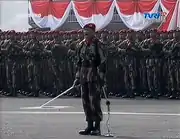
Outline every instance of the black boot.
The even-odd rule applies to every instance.
[[[101,135],[100,125],[100,121],[96,121],[98,122],[95,122],[95,126],[94,130],[91,131],[91,135],[97,136]]]
[[[82,135],[90,135],[90,134],[93,129],[93,121],[88,121],[88,125],[86,129],[84,130],[79,131],[79,134]]]

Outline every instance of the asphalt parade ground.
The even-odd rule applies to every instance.
[[[86,124],[84,120],[85,119],[81,103],[81,99],[69,99],[65,98],[56,100],[51,103],[43,108],[38,107],[50,100],[47,98],[0,98],[0,139],[92,139],[103,139],[108,138],[103,136],[98,137],[96,136],[80,136],[78,133],[79,130],[85,128]],[[180,139],[180,101],[172,100],[136,100],[110,99],[111,103],[111,107],[110,126],[111,131],[114,135],[114,138],[121,139]],[[102,107],[104,114],[104,119],[101,125],[103,135],[107,133],[106,123],[107,117],[106,109],[105,100],[102,100]]]

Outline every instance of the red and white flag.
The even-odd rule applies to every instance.
[[[179,1],[175,0],[161,0],[160,3],[161,9],[162,7],[163,12],[166,12],[167,13],[166,22],[163,23],[159,29],[161,31],[168,31],[177,29],[177,27],[180,27],[180,1],[178,0]]]
[[[114,6],[115,8],[114,1],[98,1],[94,2],[90,1],[86,1],[82,2],[72,1],[72,4],[73,10],[77,19],[77,20],[81,27],[83,27],[87,24],[90,23],[94,23],[96,26],[96,31],[100,30],[108,25],[111,21],[113,17],[114,11]]]
[[[43,28],[50,27],[52,31],[53,30],[61,26],[65,22],[69,15],[69,13],[71,9],[71,2],[54,2],[47,0],[43,1],[33,1],[29,2],[29,13],[33,20],[36,24],[38,26],[41,28]]]
[[[150,26],[153,22],[153,21],[145,19],[144,13],[150,13],[148,14],[156,13],[158,12],[159,4],[159,0],[149,1],[143,1],[125,0],[127,1],[123,0],[125,1],[116,1],[115,4],[117,10],[120,17],[124,23],[127,27],[136,31],[145,29],[146,28]]]

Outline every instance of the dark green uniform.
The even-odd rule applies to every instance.
[[[100,74],[105,72],[105,57],[100,45],[101,45],[98,40],[94,39],[91,44],[88,45],[85,40],[81,42],[77,53],[78,57],[77,67],[80,81],[81,87],[82,98],[83,106],[86,117],[86,121],[101,121],[102,119],[102,113],[100,103],[101,98],[100,91],[100,86],[98,81],[99,77],[98,73]]]

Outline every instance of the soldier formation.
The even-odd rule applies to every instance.
[[[105,30],[96,33],[97,38],[101,40],[103,47],[107,55],[107,65],[106,84],[108,95],[113,96],[127,98],[133,98],[137,96],[148,98],[155,98],[164,97],[172,99],[180,99],[180,31],[159,32],[154,29],[152,30],[140,31],[136,32],[129,30],[122,30],[118,32]],[[54,97],[73,85],[75,74],[75,67],[77,59],[73,51],[77,49],[77,45],[83,40],[83,33],[80,29],[79,31],[58,31],[44,32],[38,31],[20,32],[10,31],[4,32],[0,31],[0,96],[16,96],[20,95],[27,96],[33,96],[37,97],[41,95]],[[66,95],[71,96],[80,97],[80,92],[77,87],[75,90]]]

